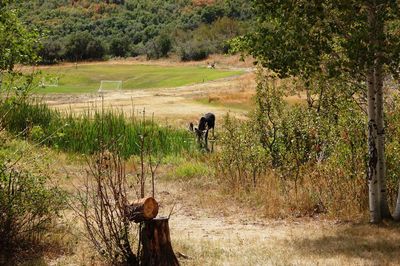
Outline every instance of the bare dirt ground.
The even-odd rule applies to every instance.
[[[265,218],[259,209],[243,205],[220,192],[215,181],[207,177],[182,180],[163,178],[169,169],[163,169],[156,180],[156,197],[160,204],[159,216],[170,216],[171,241],[181,265],[231,265],[235,266],[260,265],[400,265],[400,229],[398,225],[386,224],[379,226],[372,226],[365,221],[360,223],[334,220],[327,220],[322,217],[274,219]],[[62,243],[70,243],[60,251],[45,256],[44,262],[48,265],[103,265],[83,236],[75,227],[79,221],[70,212],[63,215],[61,225],[73,232],[60,236]],[[52,156],[57,163],[50,165],[64,165],[59,169],[53,167],[56,176],[68,174],[69,178],[61,181],[60,185],[74,189],[71,184],[77,184],[83,180],[85,165],[79,165],[68,159]],[[273,202],[267,202],[263,204],[273,204]]]
[[[328,220],[320,218],[267,219],[257,210],[246,208],[223,196],[214,189],[212,184],[202,184],[198,181],[192,181],[192,184],[171,182],[159,184],[159,196],[164,215],[168,215],[171,208],[175,204],[170,220],[171,236],[175,252],[185,255],[180,257],[180,262],[184,265],[400,265],[400,256],[398,252],[400,236],[397,226],[390,225],[378,227],[371,226],[366,223],[356,223]]]
[[[216,187],[215,181],[209,179],[175,180],[166,179],[161,176],[156,182],[156,197],[160,204],[159,216],[170,216],[171,241],[181,265],[230,265],[234,266],[261,265],[400,265],[400,233],[398,225],[388,224],[373,226],[366,222],[358,223],[345,221],[327,220],[320,217],[308,218],[267,219],[255,208],[244,207],[234,200],[226,197]],[[63,215],[61,226],[73,232],[60,235],[61,242],[69,244],[61,250],[57,250],[46,255],[43,262],[48,265],[104,265],[82,235],[85,230],[77,231],[76,226],[79,222],[70,211]],[[80,181],[84,175],[84,166],[67,163],[60,171],[69,175],[70,179],[62,181],[64,187]],[[264,204],[273,204],[272,201]]]

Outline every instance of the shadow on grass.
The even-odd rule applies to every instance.
[[[345,225],[337,227],[321,236],[313,238],[312,236],[301,239],[295,239],[290,241],[290,245],[296,250],[306,256],[319,257],[323,259],[338,257],[344,257],[348,259],[360,259],[368,264],[371,263],[375,265],[388,264],[396,264],[400,263],[400,224],[390,224],[379,226],[365,224]]]
[[[44,265],[48,265],[46,259],[58,257],[58,256],[68,254],[68,250],[64,247],[59,244],[49,243],[43,244],[33,244],[30,246],[26,246],[17,248],[8,254],[0,254],[0,265],[8,266],[15,265],[33,265],[37,266]]]

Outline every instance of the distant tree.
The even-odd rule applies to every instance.
[[[149,41],[146,46],[146,54],[148,59],[157,59],[163,57],[167,57],[172,48],[172,42],[170,37],[166,34],[162,34],[157,37],[153,40]]]
[[[40,50],[39,50],[38,54],[41,58],[41,62],[45,64],[52,64],[56,63],[63,58],[65,52],[65,48],[62,42],[58,40],[51,39],[47,39],[42,41]]]
[[[202,7],[200,12],[201,20],[205,23],[210,24],[218,19],[218,18],[223,17],[224,13],[224,11],[221,7],[214,5],[208,5],[204,7]]]
[[[93,38],[91,34],[89,32],[85,31],[83,32],[77,32],[73,33],[67,37],[66,44],[66,58],[70,60],[74,60],[77,61],[85,59],[87,59],[87,47],[89,43]]]
[[[92,38],[93,39],[88,42],[86,49],[86,57],[92,59],[101,59],[105,56],[106,52],[105,46],[104,45],[101,40]]]
[[[160,57],[167,57],[172,47],[172,42],[169,36],[165,34],[162,34],[157,37],[157,42],[156,40],[157,45],[159,48],[159,53]]]
[[[208,48],[205,44],[205,43],[195,40],[193,41],[188,41],[184,43],[179,44],[177,49],[181,60],[184,61],[188,61],[192,60],[196,61],[206,59],[208,56],[210,52]]]
[[[112,39],[110,44],[109,51],[111,55],[119,57],[123,57],[127,56],[130,50],[130,42],[128,38],[122,37],[117,37],[113,39]]]

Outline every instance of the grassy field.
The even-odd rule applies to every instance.
[[[180,67],[165,66],[143,65],[137,65],[116,64],[114,65],[104,64],[70,66],[55,66],[43,69],[43,75],[46,79],[55,78],[59,79],[58,87],[44,87],[37,90],[42,93],[73,93],[96,92],[99,88],[101,80],[121,80],[123,89],[128,89],[165,88],[194,84],[242,74],[242,71],[234,71],[213,69],[209,69],[202,67],[194,67],[190,66]]]

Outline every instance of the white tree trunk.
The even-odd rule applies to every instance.
[[[376,142],[378,159],[377,166],[377,176],[380,195],[380,209],[382,218],[392,218],[389,208],[387,198],[386,175],[386,169],[385,146],[385,140],[384,119],[383,96],[383,90],[382,69],[381,58],[378,54],[375,70],[375,80],[374,80],[376,99],[375,98],[376,108],[376,114],[377,136],[377,144]]]
[[[393,219],[396,221],[400,221],[400,182],[399,184],[398,194],[395,210],[393,215]]]
[[[383,120],[382,67],[380,48],[380,41],[383,37],[383,25],[380,21],[377,3],[373,1],[367,4],[368,10],[369,40],[368,47],[370,48],[368,61],[369,67],[367,71],[368,121],[368,177],[369,197],[370,223],[380,223],[382,220],[382,212],[381,208],[385,203],[382,204],[381,187],[383,185],[384,194],[386,195],[386,184],[381,183],[386,181],[383,177],[385,173],[385,169],[384,150],[384,133],[378,139],[378,132],[383,133]],[[382,130],[378,131],[378,126]]]

